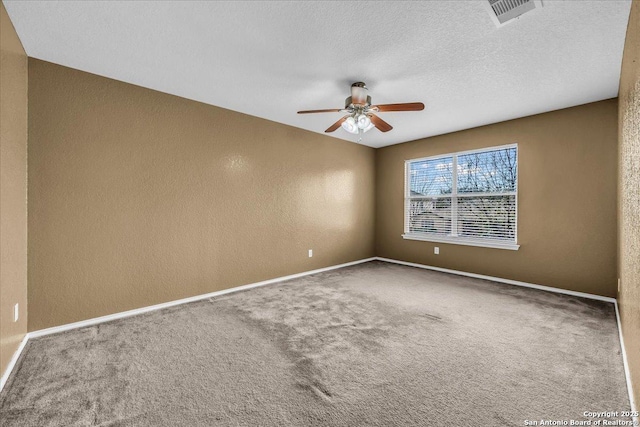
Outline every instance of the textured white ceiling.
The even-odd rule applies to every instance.
[[[336,113],[297,116],[298,109],[342,108],[352,81],[366,81],[374,103],[425,102],[425,111],[379,114],[395,128],[386,135],[374,129],[366,134],[362,144],[379,147],[609,98],[617,97],[623,46],[631,1],[545,1],[543,6],[500,28],[495,27],[482,1],[367,2],[337,1],[316,2],[132,1],[3,1],[29,56],[321,133],[343,115]],[[330,135],[354,142],[358,137],[339,129]]]

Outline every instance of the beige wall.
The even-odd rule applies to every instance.
[[[383,148],[376,151],[376,250],[378,256],[590,293],[616,297],[616,213],[617,103],[614,99]],[[400,236],[403,232],[404,160],[505,144],[517,143],[519,148],[518,241],[521,246],[518,251],[405,240]],[[440,255],[434,255],[433,246],[440,246]]]
[[[374,252],[374,149],[362,146],[30,58],[29,63],[29,330],[35,330],[373,256]],[[308,249],[314,249],[314,258],[308,258]]]
[[[619,99],[619,270],[621,285],[619,300],[622,326],[631,374],[636,402],[639,403],[640,395],[640,2],[633,0],[626,39],[621,75]]]
[[[27,168],[27,57],[3,5],[0,2],[0,243],[0,376],[4,373],[9,362],[25,334],[27,329]],[[20,309],[18,322],[13,322],[13,307],[18,302]]]

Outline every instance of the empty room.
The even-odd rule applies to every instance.
[[[640,398],[640,0],[246,1],[0,0],[0,426],[640,426],[637,403]]]

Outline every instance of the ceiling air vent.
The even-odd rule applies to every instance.
[[[491,16],[495,24],[499,27],[529,11],[542,6],[541,1],[527,0],[487,0]]]

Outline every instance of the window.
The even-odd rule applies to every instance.
[[[517,145],[511,145],[405,161],[405,239],[421,240],[518,250],[517,239]]]

